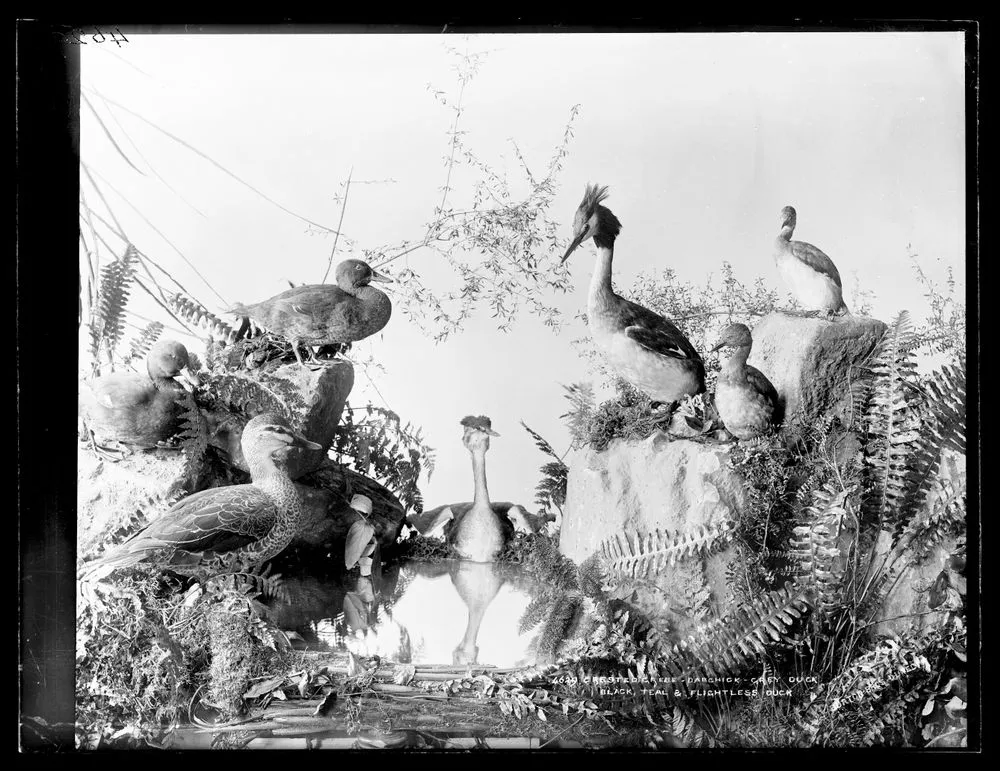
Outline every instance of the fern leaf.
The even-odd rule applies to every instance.
[[[119,257],[102,267],[97,300],[97,312],[92,319],[90,327],[91,341],[90,353],[94,360],[96,373],[102,348],[106,351],[110,361],[124,333],[125,324],[124,313],[130,294],[131,283],[134,277],[133,262],[136,256],[136,250],[132,244],[128,244],[124,253]]]
[[[692,533],[669,533],[659,530],[647,533],[617,534],[601,543],[599,552],[603,558],[606,570],[611,574],[631,578],[647,578],[669,565],[674,565],[679,560],[706,553],[723,546],[729,539],[735,527],[730,521],[720,521],[712,525],[700,527]]]
[[[901,514],[908,487],[909,463],[920,439],[920,411],[917,399],[915,359],[909,345],[914,340],[908,312],[902,311],[876,347],[869,367],[873,377],[872,389],[865,412],[863,424],[867,437],[865,459],[867,467],[867,493],[863,500],[863,512],[867,519],[892,532]]]
[[[844,529],[847,512],[847,498],[855,488],[837,490],[833,483],[828,483],[814,494],[813,504],[803,509],[800,515],[800,524],[793,529],[790,550],[797,564],[799,584],[811,591],[818,607],[828,610],[840,602],[843,586],[844,566],[839,539]]]
[[[152,346],[159,338],[163,330],[163,323],[154,320],[141,330],[138,336],[132,339],[129,344],[130,350],[123,363],[127,366],[137,359],[142,361]]]
[[[238,331],[193,299],[179,292],[170,297],[170,306],[177,315],[193,326],[207,331],[213,339],[225,341],[229,343],[235,342],[238,337]]]

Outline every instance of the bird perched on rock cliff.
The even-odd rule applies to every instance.
[[[167,567],[193,566],[214,555],[228,555],[247,564],[258,564],[272,558],[286,548],[296,534],[304,510],[299,495],[284,466],[284,457],[292,447],[319,449],[319,445],[292,431],[283,417],[273,413],[266,413],[252,418],[243,429],[242,447],[251,475],[251,483],[211,488],[193,494],[181,500],[143,529],[101,557],[91,567],[102,572],[152,559]]]
[[[723,365],[716,385],[715,404],[727,430],[737,438],[744,440],[761,436],[772,430],[778,402],[778,393],[770,381],[761,371],[746,363],[753,343],[750,329],[745,324],[732,324],[723,331],[712,351],[726,348],[734,349]]]
[[[304,364],[298,349],[299,344],[318,346],[355,342],[375,334],[384,328],[390,319],[392,308],[390,298],[383,292],[369,285],[372,281],[392,283],[393,279],[376,271],[364,261],[349,258],[338,265],[335,273],[336,285],[304,285],[291,288],[271,298],[252,305],[235,304],[229,312],[248,319],[254,326],[284,337],[291,343],[298,363]],[[310,350],[310,359],[315,358]]]
[[[781,210],[781,230],[775,242],[774,254],[777,267],[794,298],[810,313],[824,313],[830,316],[849,312],[842,296],[842,282],[838,271],[832,260],[818,248],[809,243],[790,240],[798,219],[794,207],[786,206]]]
[[[163,340],[154,345],[147,354],[145,375],[126,371],[111,373],[80,384],[79,412],[96,451],[109,456],[107,444],[116,443],[130,449],[149,449],[166,440],[179,430],[182,407],[176,397],[201,384],[189,366],[189,354],[184,344],[171,340]]]
[[[616,294],[612,285],[612,264],[615,240],[621,229],[620,220],[602,203],[608,196],[608,188],[588,184],[583,200],[575,214],[572,240],[562,260],[566,260],[580,244],[592,237],[597,248],[597,264],[592,277],[588,301],[588,322],[592,337],[617,373],[657,402],[672,406],[684,397],[704,391],[705,367],[701,357],[682,332],[666,318]]]

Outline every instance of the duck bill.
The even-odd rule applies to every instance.
[[[193,390],[201,385],[201,381],[187,366],[183,367],[175,378],[188,392],[193,392]]]
[[[322,445],[311,441],[299,434],[293,434],[293,440],[290,444],[291,447],[296,447],[314,450],[322,450]]]
[[[378,272],[373,269],[371,277],[371,281],[374,281],[382,283],[394,283],[394,279],[393,279],[386,275]]]
[[[559,264],[563,264],[584,240],[583,234],[578,234],[573,240],[568,247]]]

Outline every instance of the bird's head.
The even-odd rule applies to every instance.
[[[751,346],[752,342],[751,332],[747,326],[741,323],[734,323],[725,328],[721,333],[718,341],[711,351],[714,351],[725,348],[735,348],[747,346]]]
[[[321,445],[307,439],[290,428],[286,419],[277,413],[263,413],[251,419],[244,427],[241,440],[243,453],[248,462],[253,458],[263,456],[274,459],[285,455],[293,448],[300,448],[316,450],[322,449]]]
[[[490,418],[485,416],[466,416],[461,420],[461,424],[464,428],[463,437],[463,444],[470,452],[478,450],[484,451],[489,449],[490,437],[499,437],[498,433],[492,430]]]
[[[342,288],[348,290],[369,285],[373,281],[385,283],[393,283],[393,279],[384,274],[378,272],[362,260],[348,259],[338,264],[336,271],[336,282]]]
[[[599,246],[609,246],[621,231],[621,223],[613,213],[600,203],[610,195],[607,187],[587,184],[585,191],[585,195],[574,216],[572,239],[562,259],[564,263],[576,248],[589,238],[593,237]]]
[[[201,384],[199,379],[189,367],[190,361],[188,352],[185,346],[179,342],[171,340],[162,340],[152,347],[147,356],[147,370],[151,379],[176,379],[187,391],[192,391]]]
[[[784,206],[781,211],[781,228],[789,227],[794,228],[796,223],[797,216],[796,211],[792,206]]]

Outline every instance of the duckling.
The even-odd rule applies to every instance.
[[[448,505],[442,508],[426,530],[425,535],[443,534],[447,542],[453,545],[463,559],[478,562],[489,562],[494,560],[506,543],[518,532],[532,532],[526,513],[520,505],[491,504],[488,491],[485,464],[485,457],[490,445],[490,437],[500,437],[491,427],[491,420],[485,416],[467,416],[460,422],[464,428],[462,442],[471,454],[475,489],[473,502]]]
[[[601,203],[608,197],[608,188],[588,185],[574,218],[573,238],[562,259],[564,263],[577,247],[589,238],[593,238],[597,249],[597,265],[592,277],[588,302],[588,322],[592,337],[619,375],[650,396],[654,403],[668,404],[668,416],[683,397],[703,392],[705,387],[705,368],[702,358],[681,331],[667,319],[618,295],[612,287],[612,264],[615,240],[621,229],[621,224],[615,215]]]
[[[319,449],[319,445],[292,431],[283,417],[273,413],[264,413],[253,418],[246,424],[242,436],[242,449],[250,470],[252,483],[206,489],[184,498],[139,532],[101,557],[93,566],[105,572],[155,558],[164,566],[192,566],[216,555],[226,554],[246,564],[259,564],[272,558],[284,550],[296,534],[304,510],[299,495],[285,468],[284,459],[292,447]]]
[[[768,378],[756,368],[746,363],[752,347],[752,337],[747,325],[737,323],[729,326],[723,331],[712,352],[726,347],[735,349],[723,366],[716,385],[715,404],[727,430],[741,440],[752,439],[766,434],[773,428],[778,400],[777,391]]]
[[[163,340],[153,346],[147,355],[145,376],[137,373],[123,372],[112,373],[81,384],[79,410],[95,450],[110,457],[109,448],[102,445],[115,442],[130,449],[149,449],[166,440],[178,430],[182,408],[177,399],[178,394],[199,386],[200,382],[189,366],[189,355],[185,346],[177,341]]]
[[[781,212],[781,227],[779,235],[775,240],[774,257],[780,273],[795,299],[812,315],[823,312],[830,317],[849,312],[842,295],[842,282],[838,271],[832,260],[823,252],[809,243],[791,240],[797,219],[796,210],[790,206],[785,206]]]
[[[336,269],[336,285],[304,285],[291,288],[262,302],[250,305],[236,304],[229,312],[245,318],[254,326],[272,332],[288,339],[300,365],[305,365],[298,349],[299,344],[318,346],[355,342],[375,334],[384,328],[390,319],[392,309],[389,297],[381,291],[368,285],[373,282],[393,283],[392,278],[378,272],[361,260],[349,259],[341,262]],[[310,350],[310,359],[315,361],[315,355]]]

